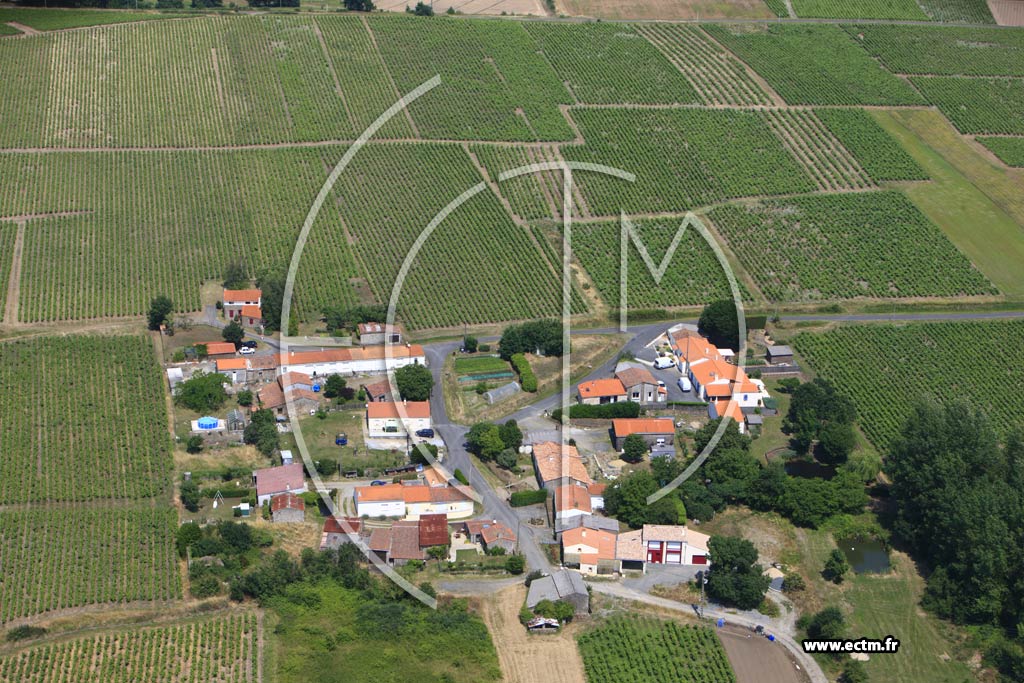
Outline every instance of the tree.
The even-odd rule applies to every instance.
[[[264,329],[269,332],[281,330],[281,320],[286,278],[286,271],[282,265],[265,269],[258,274],[256,283],[261,291],[261,310]]]
[[[836,465],[845,463],[856,444],[856,437],[852,425],[832,422],[821,427],[818,436],[817,459],[825,463]]]
[[[789,410],[783,428],[791,435],[794,448],[801,453],[806,453],[814,439],[819,438],[823,428],[829,424],[852,425],[856,417],[856,410],[851,400],[837,391],[831,383],[819,377],[811,382],[801,384],[793,392]],[[848,436],[837,432],[831,436],[841,441]],[[829,447],[839,447],[842,443],[833,443]]]
[[[213,411],[220,407],[227,399],[227,393],[223,385],[229,381],[226,376],[218,373],[212,373],[208,374],[197,370],[190,379],[178,384],[175,393],[175,403],[186,407],[198,413],[205,413]]]
[[[825,562],[822,574],[824,578],[831,581],[836,584],[842,583],[844,579],[844,575],[849,571],[850,566],[841,550],[837,549],[833,549]]]
[[[564,354],[561,322],[557,320],[539,320],[506,327],[499,342],[499,351],[501,358],[507,361],[511,359],[513,355],[520,353],[538,353],[545,356],[560,356]]]
[[[345,0],[344,5],[347,10],[352,11],[371,12],[376,8],[372,0]]]
[[[634,529],[642,527],[648,520],[649,509],[647,503],[647,498],[658,490],[658,485],[650,471],[639,470],[629,475],[621,478],[606,490],[604,498],[606,513],[627,524]]]
[[[254,393],[248,389],[239,391],[236,395],[236,400],[239,406],[248,407],[252,405],[254,401]]]
[[[240,259],[228,263],[225,267],[223,276],[224,278],[223,287],[227,289],[246,289],[249,285],[249,278],[248,271],[244,262]]]
[[[727,348],[738,352],[740,345],[738,320],[736,307],[733,301],[727,300],[718,300],[705,305],[698,322],[698,330],[714,345],[719,348]]]
[[[412,446],[409,455],[411,464],[422,464],[426,466],[430,464],[430,462],[421,450],[425,449],[430,456],[436,461],[438,453],[438,447],[432,443],[422,442]]]
[[[806,622],[805,630],[809,639],[814,640],[825,640],[842,639],[845,631],[845,620],[841,611],[836,607],[826,607],[809,618]]]
[[[187,549],[202,537],[202,531],[200,526],[194,522],[187,522],[180,525],[176,533],[176,544],[179,554],[183,559],[186,555]]]
[[[173,303],[169,297],[161,295],[152,299],[148,313],[148,328],[151,330],[159,330],[161,325],[165,324],[169,316],[173,310]]]
[[[509,555],[505,562],[505,569],[510,573],[516,575],[522,574],[525,569],[525,560],[522,555]]]
[[[709,551],[712,562],[712,568],[708,575],[706,590],[710,597],[727,605],[734,606],[740,609],[752,609],[761,604],[771,580],[763,574],[761,566],[757,564],[758,554],[752,543],[744,539],[722,536],[713,536],[709,542]]]
[[[512,470],[516,468],[517,464],[517,452],[509,448],[503,450],[496,456],[495,461],[498,466],[508,470]]]
[[[402,399],[410,401],[429,401],[433,386],[433,377],[431,371],[423,365],[413,364],[395,370],[395,384]]]
[[[222,338],[226,341],[234,344],[237,350],[240,347],[245,335],[244,329],[235,321],[230,321],[222,331]]]
[[[269,457],[279,447],[279,436],[274,415],[270,410],[262,409],[254,412],[251,421],[246,427],[243,433],[243,441],[248,444],[255,445],[262,454]]]
[[[842,671],[838,679],[838,683],[868,683],[869,678],[862,662],[855,660],[850,660],[845,663]]]
[[[324,319],[328,330],[335,331],[353,329],[360,323],[377,322],[385,320],[387,316],[387,306],[374,304],[372,305],[362,305],[344,308],[336,306],[323,309]]]
[[[447,545],[443,546],[432,546],[427,549],[427,553],[430,558],[437,560],[438,565],[440,566],[441,560],[447,557],[449,553],[449,549]]]
[[[756,481],[760,474],[761,468],[757,461],[749,453],[739,450],[730,449],[715,451],[704,464],[703,471],[705,479],[710,481],[709,487],[730,503],[740,503],[746,501],[749,487]]]
[[[632,463],[638,463],[643,461],[649,449],[643,437],[638,434],[630,434],[623,440],[623,451],[622,458],[625,462]]]
[[[331,374],[327,379],[325,383],[324,392],[325,397],[330,398],[340,397],[347,386],[346,380],[342,376],[335,374]]]
[[[196,454],[202,451],[204,444],[204,438],[200,435],[193,435],[187,440],[186,447],[187,452],[191,454]]]
[[[193,480],[182,481],[180,489],[180,498],[183,505],[189,512],[197,512],[199,508],[200,492],[197,484]]]
[[[432,6],[425,3],[420,0],[415,7],[411,12],[417,16],[433,16],[434,12]]]
[[[476,353],[478,348],[478,339],[474,336],[469,336],[465,337],[464,342],[464,348],[467,353]]]
[[[492,423],[483,422],[473,425],[467,434],[468,450],[476,455],[484,462],[495,460],[500,453],[505,449],[505,445],[501,437],[499,428]]]
[[[715,447],[715,451],[734,450],[749,451],[751,440],[749,436],[739,433],[738,426],[735,420],[730,420]],[[710,442],[723,418],[715,418],[707,423],[694,433],[694,446],[697,453],[701,453]]]
[[[515,420],[509,420],[499,427],[500,436],[506,448],[518,451],[522,445],[523,439],[523,433]]]
[[[806,583],[802,575],[796,572],[789,572],[784,575],[782,588],[783,592],[790,593],[802,591],[806,588]]]

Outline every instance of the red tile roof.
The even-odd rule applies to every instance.
[[[226,289],[223,292],[223,300],[224,304],[241,303],[248,301],[259,301],[261,298],[261,290],[257,289],[234,290]]]
[[[365,385],[365,392],[374,400],[378,400],[378,398],[383,396],[385,401],[389,401],[392,400],[390,383],[386,380],[380,381]]]
[[[260,306],[250,305],[243,305],[241,309],[241,315],[245,317],[257,319],[262,319],[262,314]]]
[[[587,564],[596,564],[600,560],[614,560],[616,556],[616,534],[602,529],[588,529],[584,527],[578,527],[573,529],[566,530],[562,535],[562,546],[582,546],[593,549],[597,552],[586,552],[580,553],[580,562]]]
[[[622,382],[618,379],[614,378],[600,379],[583,382],[578,385],[578,394],[582,399],[620,396],[624,396],[626,392]]]
[[[499,540],[505,540],[515,544],[516,539],[516,535],[508,526],[501,522],[496,520],[469,520],[464,522],[467,532],[472,536],[480,536],[487,545]]]
[[[575,446],[565,445],[566,455],[562,456],[562,445],[554,442],[544,442],[533,445],[533,454],[541,481],[548,482],[567,477],[588,484],[591,479]]]
[[[630,387],[645,383],[652,385],[657,385],[657,381],[650,371],[644,368],[630,367],[616,373],[616,377],[624,387]]]
[[[358,518],[348,517],[344,517],[340,518],[332,516],[325,519],[323,529],[323,533],[329,533],[346,534],[348,533],[359,534],[362,528],[362,520]]]
[[[255,478],[258,496],[283,492],[292,489],[301,489],[304,484],[304,472],[302,463],[293,463],[293,464],[257,470],[252,474]]]
[[[623,437],[632,434],[674,434],[675,430],[672,418],[618,418],[613,420],[613,430],[616,437]]]
[[[303,499],[293,493],[284,493],[272,497],[270,503],[271,512],[275,512],[284,509],[293,509],[305,511],[305,504]]]
[[[588,513],[592,512],[592,508],[588,488],[576,485],[558,486],[554,491],[554,503],[556,511],[562,512],[570,510],[578,510]]]
[[[371,419],[396,419],[400,418],[399,407],[400,404],[393,402],[372,402],[367,404],[367,416]],[[410,401],[403,404],[406,417],[414,419],[430,418],[430,403],[425,401],[420,402]]]
[[[230,342],[207,342],[205,345],[207,350],[207,354],[211,356],[215,355],[232,354],[236,353],[236,348],[234,344]]]
[[[420,516],[418,522],[419,546],[424,547],[448,545],[450,541],[447,519],[447,514],[425,514]]]
[[[247,368],[247,362],[245,358],[229,358],[225,359],[216,359],[216,368],[218,372],[238,370],[243,370]]]

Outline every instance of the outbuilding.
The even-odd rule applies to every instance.
[[[793,349],[787,345],[773,345],[766,348],[766,359],[769,364],[793,363]]]
[[[304,521],[304,516],[305,504],[303,499],[294,493],[283,493],[271,497],[270,505],[272,520],[275,523],[300,523]]]

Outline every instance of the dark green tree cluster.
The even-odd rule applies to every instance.
[[[237,321],[231,321],[222,329],[222,338],[227,342],[234,344],[237,351],[245,337],[245,331]]]
[[[324,319],[328,330],[335,331],[354,330],[359,323],[381,322],[386,319],[387,307],[383,305],[362,305],[351,307],[338,306],[326,308],[323,312]]]
[[[707,581],[706,590],[709,597],[724,604],[742,609],[753,609],[760,605],[769,586],[770,580],[763,572],[763,568],[757,563],[758,552],[751,542],[744,539],[724,536],[713,536],[709,542],[709,552],[712,565]]]
[[[394,375],[395,383],[401,398],[408,401],[426,401],[430,398],[433,387],[433,377],[431,371],[423,365],[417,364],[412,364],[397,369]]]
[[[269,457],[279,447],[279,435],[276,424],[276,419],[272,411],[265,409],[254,412],[250,422],[246,427],[243,433],[243,441],[248,444],[255,445],[262,455]]]
[[[225,267],[223,275],[223,287],[226,289],[245,289],[250,286],[248,269],[244,261],[239,259],[228,263]]]
[[[815,440],[819,441],[816,455],[823,463],[840,464],[846,461],[856,442],[853,430],[853,424],[856,418],[856,409],[851,400],[838,392],[832,384],[825,380],[818,378],[810,382],[802,384],[793,390],[789,411],[783,429],[790,435],[793,448],[801,453],[807,453]]]
[[[173,303],[169,297],[160,295],[154,298],[151,302],[147,316],[148,320],[148,329],[155,331],[160,329],[160,326],[166,323],[173,309]]]
[[[326,398],[336,399],[344,401],[352,400],[355,396],[355,391],[347,386],[346,380],[341,375],[333,374],[327,377],[324,387],[324,394]]]
[[[886,469],[892,481],[891,492],[897,510],[893,528],[918,560],[930,567],[923,604],[936,613],[959,623],[1001,626],[1007,638],[990,648],[989,657],[1009,680],[1024,680],[1024,652],[1018,639],[1024,623],[1024,515],[1024,440],[1019,432],[1012,432],[1001,446],[990,422],[980,411],[965,404],[939,405],[926,402],[916,405],[889,454]]]
[[[569,419],[599,419],[634,418],[640,416],[641,408],[639,403],[628,401],[596,405],[578,404],[569,407]],[[557,422],[561,421],[562,408],[555,408],[550,416]]]
[[[651,504],[647,504],[648,497],[657,492],[661,486],[652,473],[645,470],[638,470],[630,475],[620,478],[611,486],[606,489],[604,496],[605,512],[634,528],[639,528],[646,524],[665,524],[672,525],[686,522],[686,510],[676,493],[672,492]]]
[[[629,434],[623,441],[623,449],[622,458],[625,462],[635,464],[643,461],[650,449],[642,436],[638,434]]]
[[[279,331],[281,327],[281,320],[286,278],[286,272],[284,266],[275,266],[261,271],[256,278],[256,283],[261,291],[261,308],[264,329],[269,332]],[[292,316],[291,325],[294,329],[297,324],[297,320]],[[289,330],[287,334],[295,334],[298,330]],[[297,0],[294,6],[298,6]]]
[[[509,326],[504,330],[499,343],[499,351],[501,358],[507,361],[511,359],[513,355],[521,353],[533,353],[546,356],[563,356],[563,333],[562,324],[557,320],[540,320]]]
[[[223,385],[229,381],[226,376],[218,373],[205,373],[201,371],[196,371],[191,378],[178,384],[175,391],[175,403],[199,413],[205,413],[213,411],[221,407],[227,399],[227,393]]]
[[[738,320],[736,308],[734,302],[729,300],[718,300],[705,305],[698,322],[698,331],[709,339],[711,343],[719,348],[727,348],[738,352],[740,345]]]
[[[518,450],[522,444],[523,434],[517,423],[512,419],[500,426],[487,422],[478,423],[472,426],[467,434],[466,439],[469,451],[485,462],[496,461],[498,465],[507,469],[515,468]]]

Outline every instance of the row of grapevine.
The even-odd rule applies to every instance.
[[[816,186],[786,150],[759,112],[734,110],[579,108],[572,112],[587,142],[581,146],[564,146],[562,152],[566,159],[604,164],[635,173],[638,179],[633,183],[596,173],[575,174],[591,212],[594,216],[618,216],[621,209],[631,213],[680,212],[730,198],[812,191]]]
[[[916,77],[911,79],[914,86],[952,122],[960,132],[967,134],[1011,134],[1024,135],[1024,80],[1018,79],[994,78]]]
[[[637,27],[637,31],[658,48],[691,82],[705,104],[718,105],[769,105],[773,102],[772,98],[749,74],[743,64],[716,44],[700,28],[684,25],[662,24],[648,24]]]
[[[859,423],[871,441],[882,449],[887,448],[898,434],[915,400],[932,399],[942,403],[963,401],[986,412],[997,430],[1003,433],[1019,425],[1024,403],[1020,389],[1024,384],[1024,367],[1019,361],[1019,352],[1024,334],[1024,321],[987,322],[936,322],[895,325],[843,326],[824,333],[802,333],[793,340],[797,349],[817,374],[832,381],[854,400],[858,410]]]
[[[710,628],[655,619],[630,616],[616,616],[579,634],[577,640],[589,683],[662,683],[669,681],[680,683],[733,683],[736,679],[722,646],[716,635]]]
[[[695,229],[688,227],[660,282],[656,282],[632,242],[628,247],[627,297],[630,308],[665,308],[700,305],[711,300],[731,297],[727,278],[711,249]],[[573,229],[573,252],[590,276],[602,297],[609,306],[617,308],[620,302],[621,238],[620,223],[616,222],[576,223]],[[651,259],[657,265],[661,263],[681,224],[682,219],[633,220]]]
[[[60,506],[7,509],[0,516],[0,623],[49,611],[102,603],[123,603],[140,600],[170,600],[182,597],[174,540],[177,518],[174,509],[156,509],[149,506],[134,508],[123,505],[114,509],[68,504]]]
[[[486,145],[473,145],[469,149],[487,173],[488,178],[498,184],[499,190],[506,199],[515,215],[526,220],[547,219],[560,220],[563,210],[563,174],[557,170],[532,172],[526,175],[499,181],[500,173],[531,164],[556,163],[562,160],[557,148],[552,146],[538,147],[513,147]],[[574,216],[579,217],[585,213],[574,196],[572,202]]]
[[[869,113],[860,109],[845,109],[825,108],[815,110],[815,115],[838,139],[844,148],[849,151],[871,179],[877,182],[901,180],[925,180],[929,177],[909,153],[879,125]]]
[[[877,19],[902,20],[928,20],[929,16],[924,13],[915,0],[791,0],[796,15],[801,18]]]
[[[170,683],[256,683],[258,620],[252,613],[240,613],[206,620],[105,634],[36,646],[0,658],[0,683]]]
[[[505,22],[424,22],[413,17],[393,16],[369,23],[377,44],[400,92],[408,92],[434,76],[441,75],[442,85],[410,105],[409,110],[421,135],[428,138],[530,141],[572,139],[572,133],[557,107],[570,102],[569,94],[547,62],[536,52],[536,45],[520,24]]]
[[[790,15],[786,0],[764,0],[765,4],[776,17],[785,18],[789,17]]]
[[[992,24],[996,23],[988,6],[987,0],[917,0],[920,5],[930,18],[936,21],[947,22],[962,22]]]
[[[790,104],[825,105],[915,105],[924,103],[921,97],[904,82],[882,68],[839,26],[814,24],[725,24],[704,26],[707,32],[755,70]]]
[[[14,22],[26,25],[39,31],[46,31],[118,23],[177,18],[185,15],[168,12],[157,13],[123,10],[107,12],[97,12],[89,9],[52,12],[44,9],[21,7],[0,7],[0,24]],[[21,33],[16,29],[12,29],[14,33]]]
[[[863,297],[891,298],[941,296],[995,295],[996,289],[901,192],[890,191],[817,196],[765,201],[749,206],[729,205],[713,210],[711,218],[762,292],[772,301],[808,301]]]
[[[772,128],[794,156],[814,180],[821,190],[830,191],[867,188],[873,183],[864,170],[835,137],[810,110],[778,110],[767,110],[764,115]]]
[[[0,436],[0,504],[105,499],[145,498],[165,491],[171,467],[169,438],[165,427],[166,417],[162,380],[150,341],[143,337],[108,337],[74,336],[41,338],[0,343]]]
[[[1024,31],[991,29],[870,24],[845,26],[846,31],[871,54],[882,61],[888,69],[896,73],[926,75],[1013,76],[1024,76]]]
[[[0,322],[2,322],[5,315],[5,310],[8,287],[13,261],[15,244],[18,230],[17,223],[0,221]]]
[[[994,153],[999,159],[1009,166],[1020,167],[1024,168],[1024,137],[980,137],[976,140]]]
[[[529,22],[523,25],[537,41],[549,61],[580,102],[591,104],[697,103],[700,99],[692,85],[659,51],[632,28],[624,25]]]

